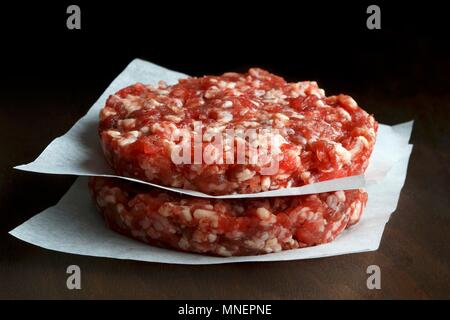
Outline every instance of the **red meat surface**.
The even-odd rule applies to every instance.
[[[125,235],[153,245],[178,249],[183,251],[222,256],[257,255],[322,244],[332,241],[345,229],[359,221],[367,200],[367,194],[362,190],[340,191],[310,195],[271,198],[237,199],[210,199],[191,197],[120,179],[95,177],[90,179],[89,185],[96,205],[111,229]]]
[[[364,172],[375,143],[378,125],[374,118],[358,106],[350,96],[342,95],[326,97],[324,91],[314,82],[287,83],[283,78],[254,67],[244,74],[226,73],[222,75],[183,79],[171,87],[161,82],[156,87],[138,83],[125,88],[110,96],[100,113],[99,131],[103,148],[107,159],[117,174],[163,185],[201,191],[213,195],[240,193],[251,193],[299,186],[325,180],[360,174]],[[279,144],[279,152],[261,158],[255,163],[228,163],[224,155],[216,157],[223,163],[173,163],[171,156],[177,144],[177,132],[189,132],[190,142],[194,140],[194,122],[202,122],[202,135],[200,143],[203,149],[212,144],[212,133],[224,133],[228,129],[240,130],[269,128],[273,130],[270,137],[275,137]],[[267,174],[262,171],[272,159],[278,164],[276,170]],[[239,142],[233,139],[232,146]],[[249,144],[245,139],[241,143]]]

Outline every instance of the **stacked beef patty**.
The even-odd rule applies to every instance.
[[[183,79],[171,87],[162,82],[155,87],[138,83],[123,89],[109,97],[100,113],[99,134],[106,158],[117,174],[167,186],[195,190],[214,195],[253,193],[297,186],[364,173],[376,140],[377,122],[350,97],[345,95],[327,97],[315,82],[288,83],[282,78],[255,67],[245,74],[227,73],[222,75]],[[112,229],[153,245],[166,246],[186,251],[223,256],[261,254],[330,242],[347,227],[358,222],[367,200],[367,194],[362,190],[340,191],[311,195],[285,197],[223,200],[192,197],[112,178],[92,178],[90,184],[97,206]]]

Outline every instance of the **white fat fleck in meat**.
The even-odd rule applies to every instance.
[[[345,202],[346,199],[345,192],[341,190],[337,191],[336,190],[335,194],[339,201],[341,202]]]
[[[101,120],[103,120],[108,117],[111,116],[115,115],[118,113],[111,108],[106,108],[106,107],[102,109],[100,115]]]
[[[223,108],[229,108],[233,106],[233,102],[228,100],[226,101],[224,101],[222,105]]]
[[[183,101],[181,99],[175,98],[172,100],[174,102],[176,107],[178,108],[182,108],[183,106]]]
[[[261,77],[260,76],[259,70],[255,68],[251,68],[249,71],[249,74],[254,77],[257,78]]]
[[[174,206],[170,203],[165,203],[165,204],[161,206],[158,210],[158,213],[162,215],[160,216],[167,217],[171,215],[172,215],[172,211]]]
[[[321,100],[317,100],[315,104],[317,107],[324,107],[325,105],[325,103]]]
[[[247,247],[258,250],[262,250],[263,249],[265,244],[265,240],[260,239],[256,238],[256,239],[249,240],[245,240],[244,243]]]
[[[313,82],[310,82],[308,87],[306,88],[304,92],[309,95],[313,95],[320,99],[325,97],[325,93],[323,89],[319,89],[317,86],[317,84],[315,81],[311,81]]]
[[[264,227],[270,226],[276,222],[277,220],[277,219],[276,215],[272,214],[271,214],[266,218],[261,220],[259,224],[262,226],[266,226]]]
[[[225,123],[229,122],[233,120],[233,114],[227,111],[221,111],[218,113],[218,117],[217,121],[220,122]]]
[[[218,217],[216,212],[214,211],[202,209],[196,209],[193,214],[193,217],[198,220],[204,219],[207,220],[211,221],[211,225],[214,227],[217,227],[218,225]]]
[[[325,93],[324,89],[318,89],[318,90],[320,97],[321,98],[325,97]]]
[[[246,169],[243,170],[236,174],[236,177],[239,182],[245,181],[250,179],[254,177],[252,176],[255,176],[256,172],[252,170]]]
[[[227,82],[223,80],[220,80],[218,83],[219,87],[223,88],[227,86]]]
[[[224,235],[228,238],[233,240],[237,240],[241,239],[244,235],[245,234],[241,231],[235,230],[230,231],[232,232],[228,232]]]
[[[272,147],[273,148],[276,150],[272,150],[272,153],[277,153],[280,146],[287,143],[287,142],[283,136],[282,136],[278,133],[274,134],[272,137],[271,143]]]
[[[267,253],[274,252],[278,252],[282,250],[282,248],[280,244],[279,243],[277,238],[273,238],[271,239],[266,241],[265,247],[264,249]]]
[[[247,112],[248,114],[249,109],[247,108],[242,108],[239,112],[240,115],[242,116],[246,114]]]
[[[366,138],[362,136],[359,136],[356,138],[356,142],[354,146],[350,151],[351,154],[354,155],[362,151],[364,147],[365,148],[366,148],[370,145],[369,144]]]
[[[124,107],[128,114],[141,109],[140,98],[136,96],[130,95],[124,98],[120,98],[119,96],[115,95],[122,103]]]
[[[271,212],[265,208],[263,207],[261,207],[256,210],[257,217],[258,216],[261,220],[265,220],[270,218],[271,214]]]
[[[209,127],[207,127],[204,134],[203,135],[203,141],[210,142],[215,135],[221,134],[226,127],[224,124],[223,126]]]
[[[222,256],[231,256],[232,254],[231,252],[224,247],[222,246],[220,246],[217,251],[217,255],[218,254]]]
[[[298,216],[303,219],[306,219],[308,215],[311,211],[312,210],[308,207],[305,207],[301,208],[298,212]]]
[[[181,249],[186,250],[188,249],[190,245],[188,240],[184,237],[179,240],[178,245],[180,248]]]
[[[212,86],[206,90],[204,94],[204,97],[208,99],[214,98],[217,94],[221,92],[221,90],[216,86]]]
[[[165,115],[164,118],[165,120],[170,121],[176,123],[178,123],[182,121],[182,118],[174,115]]]
[[[287,116],[281,113],[276,113],[274,116],[278,119],[284,122],[286,122],[290,120],[291,119]]]
[[[229,82],[226,87],[229,89],[234,89],[235,88],[237,84],[234,82]]]
[[[254,100],[249,100],[249,102],[251,102],[254,106],[259,107],[260,105],[260,103]]]
[[[213,242],[216,241],[217,237],[217,235],[213,233],[209,233],[207,237],[209,242]]]
[[[337,197],[335,195],[331,195],[327,197],[326,202],[329,208],[334,209],[332,210],[337,211],[339,209],[338,204],[339,206],[339,201]]]
[[[151,131],[154,133],[159,132],[163,132],[165,131],[163,127],[162,127],[160,123],[154,123],[152,126]]]
[[[216,183],[218,184],[212,183],[208,183],[207,186],[208,190],[211,190],[211,192],[220,191],[224,191],[227,186],[226,184],[222,183]],[[234,183],[229,184],[234,188],[238,186]]]
[[[163,103],[156,101],[158,100],[152,99],[148,99],[150,100],[145,101],[143,105],[144,105],[144,108],[149,109],[153,109],[155,108],[163,105]]]
[[[186,221],[190,221],[192,220],[192,216],[190,212],[190,208],[187,206],[183,206],[180,208],[182,208],[181,212],[183,217]]]
[[[249,127],[253,127],[254,128],[260,126],[260,123],[253,121],[245,121],[241,122],[242,125],[247,128]]]
[[[311,176],[311,172],[307,171],[305,171],[300,174],[302,175],[300,175],[302,180],[304,181],[308,181],[308,180]]]
[[[348,165],[349,164],[351,164],[352,157],[352,153],[345,148],[343,147],[341,143],[334,143],[335,151],[338,156],[342,161],[344,163]]]
[[[344,220],[346,216],[344,215],[342,215],[340,219],[337,221],[333,222],[333,224],[331,230],[333,232],[334,232],[338,231],[342,226],[343,220]]]
[[[137,137],[136,137],[133,135],[130,136],[126,138],[124,138],[119,141],[119,145],[121,146],[125,146],[133,143],[137,141]]]
[[[267,91],[263,90],[257,89],[259,90],[255,90],[254,93],[255,96],[260,97],[264,96],[266,92]]]
[[[340,95],[339,98],[338,97],[340,103],[347,107],[351,109],[355,109],[358,107],[356,102],[352,97],[345,95]]]
[[[268,240],[270,236],[268,232],[263,232],[259,238],[260,240],[264,241]]]
[[[134,131],[129,131],[128,134],[136,138],[140,136],[141,132],[136,130],[132,130]]]
[[[118,131],[112,130],[108,130],[106,133],[110,136],[114,138],[118,138],[121,137],[121,133]]]
[[[351,115],[346,110],[341,107],[338,107],[337,109],[340,115],[347,121],[351,121],[352,119]]]
[[[362,205],[360,201],[356,201],[351,207],[352,211],[351,212],[350,219],[349,223],[352,224],[358,221],[362,207]]]
[[[274,178],[277,180],[284,180],[288,179],[291,175],[290,173],[286,174],[279,174]]]
[[[261,180],[261,185],[262,191],[266,191],[270,188],[271,182],[271,178],[268,176],[264,176]]]
[[[259,80],[255,80],[252,82],[252,86],[256,88],[259,88],[261,85],[261,81]]]
[[[318,230],[320,233],[324,232],[325,228],[325,224],[321,224],[318,229]],[[325,222],[325,220],[322,221]]]
[[[286,94],[285,96],[283,92],[283,91],[276,89],[271,89],[267,91],[263,97],[264,100],[268,102],[279,102],[279,101],[287,98]]]
[[[119,203],[116,205],[117,212],[120,214],[122,214],[125,210],[125,208],[123,204]]]

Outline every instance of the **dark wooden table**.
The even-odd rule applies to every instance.
[[[108,40],[86,40],[81,36],[62,31],[34,42],[32,60],[28,59],[29,51],[18,51],[5,58],[7,79],[2,83],[0,102],[0,169],[0,298],[51,298],[78,299],[83,298],[236,299],[387,298],[450,298],[450,173],[450,94],[449,90],[450,56],[445,52],[428,50],[427,36],[415,41],[415,34],[410,39],[414,44],[411,57],[405,50],[399,55],[397,48],[411,49],[411,45],[392,36],[388,45],[382,49],[365,45],[363,53],[338,61],[320,55],[320,62],[327,65],[318,71],[297,57],[298,52],[286,57],[290,64],[282,59],[272,64],[261,58],[252,61],[252,55],[230,59],[218,63],[193,54],[183,60],[162,58],[168,50],[157,56],[132,50],[105,60],[98,54]],[[233,264],[206,266],[183,266],[88,257],[48,251],[20,241],[6,232],[58,201],[74,181],[75,177],[34,174],[15,171],[11,167],[33,160],[52,139],[66,132],[77,119],[83,115],[117,73],[136,55],[190,74],[200,75],[206,72],[217,72],[243,69],[246,65],[258,64],[293,79],[315,79],[331,93],[345,92],[350,94],[382,123],[393,124],[415,119],[411,141],[414,145],[406,181],[396,210],[387,225],[378,251],[302,261]],[[66,289],[66,267],[73,264],[80,266],[82,273],[82,290]],[[378,265],[381,269],[381,290],[369,290],[366,285],[368,265]],[[50,42],[57,44],[52,52],[42,48]],[[21,41],[9,36],[6,41],[17,44]],[[17,67],[15,63],[21,58],[25,66]],[[341,63],[344,68],[329,69]],[[156,52],[151,48],[145,52]]]

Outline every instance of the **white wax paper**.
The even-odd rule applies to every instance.
[[[397,151],[400,155],[399,159],[385,177],[382,182],[368,185],[367,190],[369,195],[369,199],[361,221],[351,228],[346,230],[331,243],[317,246],[257,256],[229,257],[213,257],[180,252],[172,250],[153,247],[118,234],[108,229],[94,206],[89,194],[87,186],[87,178],[83,177],[77,179],[75,183],[57,205],[46,210],[30,219],[10,232],[14,236],[22,240],[47,249],[70,253],[83,255],[164,263],[183,264],[213,264],[258,261],[277,261],[306,259],[377,250],[380,243],[385,224],[389,219],[391,213],[396,209],[401,189],[405,181],[409,157],[412,149],[412,144],[402,150]]]
[[[391,127],[384,125],[380,125],[377,140],[373,154],[371,158],[369,167],[364,175],[349,177],[322,182],[294,188],[283,189],[253,194],[241,194],[217,196],[208,195],[201,192],[161,186],[135,179],[115,175],[107,163],[102,152],[97,131],[99,111],[103,106],[108,96],[129,85],[139,82],[155,85],[159,80],[163,80],[170,84],[176,83],[178,79],[188,77],[181,73],[175,72],[142,60],[134,59],[126,68],[111,84],[91,108],[86,115],[82,118],[64,135],[52,141],[37,159],[31,163],[14,167],[17,169],[34,172],[54,174],[67,174],[81,176],[100,176],[117,177],[146,184],[181,193],[200,197],[213,198],[251,198],[309,194],[340,190],[354,189],[366,186],[371,182],[380,182],[407,148],[412,122],[399,126]]]

